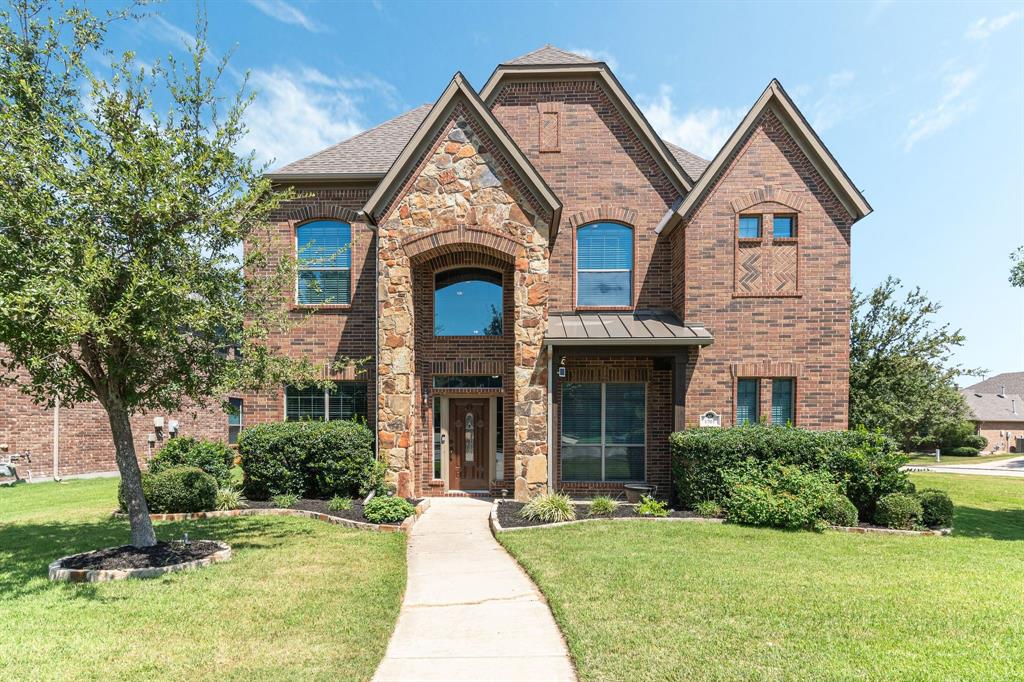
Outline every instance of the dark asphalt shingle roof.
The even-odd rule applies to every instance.
[[[683,168],[692,180],[697,180],[703,173],[711,162],[701,157],[666,140],[665,143],[667,147],[677,161]]]
[[[671,311],[653,310],[621,313],[583,312],[551,315],[545,341],[547,345],[707,345],[713,341],[713,335],[699,323],[684,323]]]
[[[536,65],[593,64],[597,62],[589,57],[557,48],[549,44],[503,63],[503,65],[516,65],[521,66]]]

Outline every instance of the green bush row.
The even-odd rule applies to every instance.
[[[218,485],[215,478],[198,467],[179,466],[164,468],[157,473],[147,472],[142,473],[142,488],[150,513],[190,513],[213,510],[217,504]],[[121,511],[127,511],[123,482],[119,485],[118,496]]]
[[[909,485],[907,475],[899,470],[908,460],[897,448],[895,442],[882,434],[865,430],[820,432],[787,427],[754,424],[720,429],[696,428],[674,433],[670,437],[674,489],[682,507],[692,509],[698,502],[709,501],[723,505],[729,493],[726,475],[749,459],[765,464],[774,463],[798,466],[806,472],[824,472],[857,509],[860,518],[873,519],[878,499],[889,493],[906,491]]]
[[[915,493],[892,493],[881,498],[878,503],[875,522],[886,527],[900,529],[915,529],[923,527],[934,528],[950,528],[953,522],[954,506],[948,494],[944,491],[933,489],[926,489]]]
[[[148,468],[150,473],[157,474],[171,467],[189,466],[201,469],[215,478],[218,484],[225,487],[230,485],[234,454],[231,448],[222,442],[196,439],[191,437],[177,437],[172,439],[158,451],[149,463]]]
[[[371,491],[383,492],[385,467],[375,459],[373,434],[364,423],[353,421],[301,421],[262,424],[249,427],[243,431],[238,444],[244,476],[244,492],[249,499],[264,500],[280,494],[292,494],[310,498],[327,499],[337,496],[351,497],[364,496]]]

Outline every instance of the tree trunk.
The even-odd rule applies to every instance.
[[[120,473],[131,529],[131,544],[137,547],[145,547],[155,545],[157,541],[142,488],[141,474],[136,455],[130,419],[130,415],[118,399],[105,400],[105,405],[112,431],[118,468]]]

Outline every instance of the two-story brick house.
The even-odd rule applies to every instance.
[[[438,100],[269,174],[278,186],[293,186],[303,195],[273,215],[276,248],[299,258],[300,272],[290,298],[297,324],[277,345],[330,367],[338,357],[371,357],[369,364],[335,373],[336,392],[291,388],[245,397],[244,422],[364,415],[376,432],[378,448],[402,494],[419,495],[507,489],[520,499],[550,487],[575,493],[619,490],[626,482],[647,482],[669,492],[669,433],[685,427],[762,419],[816,429],[847,427],[851,225],[872,210],[776,81],[770,83],[716,157],[709,162],[660,139],[606,64],[548,46],[498,66],[479,92],[457,73]]]

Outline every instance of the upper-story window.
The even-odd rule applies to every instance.
[[[761,238],[761,216],[757,215],[751,216],[739,216],[738,236],[742,239],[753,238]]]
[[[297,288],[297,303],[302,304],[349,304],[351,300],[351,253],[352,231],[348,223],[332,220],[319,220],[302,224],[296,230],[296,243],[298,267]]]
[[[773,239],[787,239],[796,237],[796,221],[795,216],[787,215],[777,215],[773,217]]]
[[[632,307],[633,253],[633,229],[617,223],[595,223],[578,228],[576,235],[576,306],[581,307]]]
[[[435,277],[434,312],[434,322],[435,336],[501,336],[503,332],[503,294],[501,273],[481,268],[458,268],[437,273]]]

